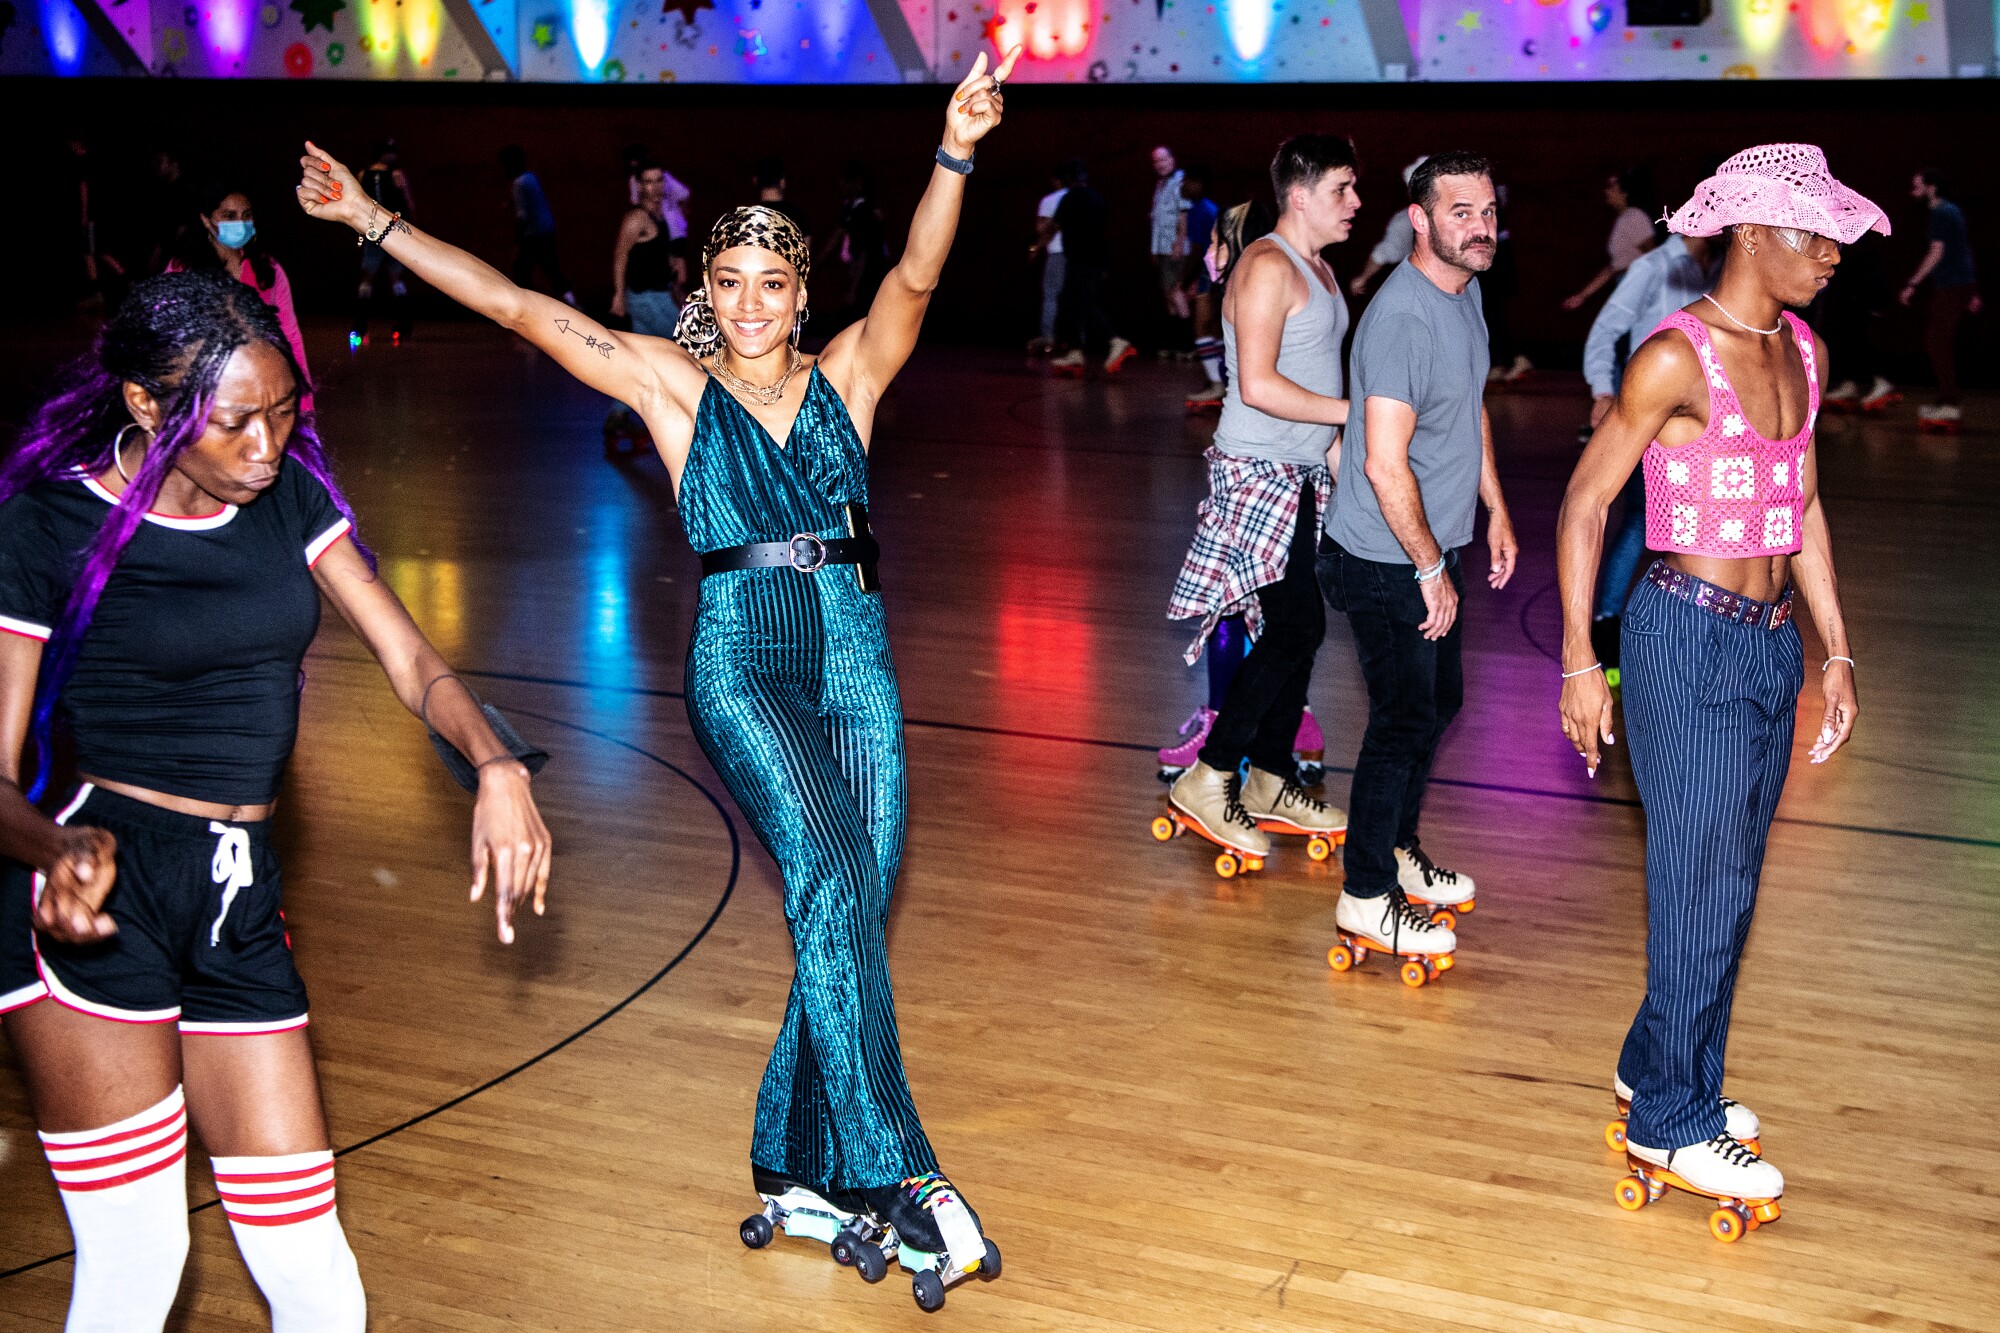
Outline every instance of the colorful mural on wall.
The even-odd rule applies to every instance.
[[[1422,0],[1416,46],[1422,79],[1436,80],[1631,79],[1707,78],[1950,77],[1943,0],[1714,0],[1712,17],[1699,27],[1625,27],[1623,5],[1601,0]]]
[[[1047,82],[1368,82],[1389,79],[1502,81],[1748,78],[1950,77],[1942,0],[1716,0],[1712,17],[1697,27],[1626,27],[1623,0],[192,0],[0,0],[0,75],[143,75],[214,78],[487,79],[564,82],[875,83],[952,79],[980,48],[1027,47],[1015,80]]]

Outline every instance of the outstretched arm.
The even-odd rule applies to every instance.
[[[845,373],[855,397],[872,402],[900,370],[915,347],[920,328],[956,232],[967,180],[963,175],[936,164],[913,219],[905,252],[881,285],[866,317],[831,340],[822,359]],[[972,158],[977,144],[1000,122],[1004,105],[1000,86],[1010,74],[1022,50],[1017,46],[1007,54],[997,71],[988,75],[986,54],[981,51],[965,80],[953,92],[941,147],[946,154],[965,161]]]
[[[492,730],[468,689],[463,688],[388,585],[369,567],[349,538],[342,536],[320,558],[313,568],[317,585],[377,658],[402,704],[460,750],[476,766],[479,777],[472,832],[472,901],[481,900],[491,873],[500,942],[512,943],[514,909],[531,896],[534,913],[542,915],[553,847],[530,790],[530,776],[525,766],[514,760]]]
[[[1683,337],[1661,333],[1648,340],[1629,360],[1618,396],[1587,445],[1569,481],[1558,519],[1558,571],[1564,623],[1561,670],[1568,677],[1562,681],[1560,709],[1564,733],[1585,761],[1592,778],[1600,761],[1600,744],[1613,744],[1611,695],[1590,642],[1591,613],[1608,511],[1646,448],[1689,397],[1688,387],[1704,383],[1691,346]]]
[[[587,385],[643,411],[666,380],[678,377],[683,393],[698,393],[706,373],[678,346],[661,339],[628,339],[559,301],[522,288],[468,252],[425,233],[370,200],[348,168],[308,140],[297,198],[308,215],[342,223],[359,233],[387,227],[379,243],[397,261],[448,296],[532,342]]]

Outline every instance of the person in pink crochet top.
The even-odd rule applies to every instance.
[[[1756,901],[1768,832],[1787,774],[1805,658],[1793,611],[1801,598],[1826,656],[1819,675],[1825,707],[1809,759],[1823,764],[1847,741],[1857,713],[1854,669],[1836,585],[1829,528],[1817,491],[1814,422],[1829,371],[1826,348],[1790,309],[1807,305],[1835,273],[1843,245],[1890,226],[1879,207],[1835,181],[1818,147],[1773,143],[1728,159],[1667,222],[1674,233],[1716,238],[1726,257],[1714,291],[1666,318],[1631,358],[1617,399],[1580,458],[1562,506],[1557,544],[1564,619],[1560,713],[1563,730],[1593,776],[1612,734],[1612,699],[1588,633],[1607,509],[1635,467],[1644,466],[1648,545],[1664,553],[1642,576],[1625,607],[1621,632],[1622,688],[1633,773],[1646,811],[1647,994],[1626,1039],[1613,1081],[1631,1168],[1649,1187],[1663,1176],[1726,1200],[1763,1201],[1760,1221],[1774,1217],[1784,1178],[1758,1151],[1758,1117],[1722,1092],[1734,981]]]

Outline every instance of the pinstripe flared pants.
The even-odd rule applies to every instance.
[[[686,703],[695,737],[781,870],[797,966],[784,1018],[758,1097],[751,1152],[752,1164],[820,1188],[853,1189],[888,1185],[937,1168],[905,1079],[886,957],[885,922],[904,844],[906,796],[902,716],[880,597],[861,592],[850,566],[828,566],[812,575],[781,568],[724,573],[705,577],[686,667]]]
[[[1771,630],[1732,623],[1641,580],[1627,603],[1622,624],[1623,700],[1632,765],[1645,812],[1648,907],[1647,991],[1619,1057],[1619,1076],[1635,1090],[1627,1127],[1631,1143],[1670,1150],[1711,1139],[1725,1126],[1720,1104],[1734,984],[1757,896],[1767,836],[1788,771],[1797,700],[1803,684],[1801,641],[1793,623]]]

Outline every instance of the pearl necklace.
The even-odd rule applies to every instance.
[[[1711,295],[1705,293],[1703,297],[1723,313],[1726,318],[1743,330],[1760,335],[1774,335],[1782,332],[1784,326],[1782,319],[1780,325],[1768,329],[1758,328],[1748,324],[1738,318]]]

